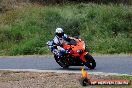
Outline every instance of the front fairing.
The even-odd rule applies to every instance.
[[[70,49],[71,50],[71,54],[73,54],[75,56],[81,56],[79,55],[85,51],[85,42],[79,39],[73,39],[78,43],[75,45],[69,45],[67,44],[63,45],[63,48],[69,50]],[[79,51],[80,51],[80,52],[79,53]]]

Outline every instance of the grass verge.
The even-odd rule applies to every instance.
[[[50,52],[47,47],[45,43],[49,40],[52,40],[54,36],[54,32],[57,27],[61,27],[64,29],[65,33],[71,36],[76,36],[78,32],[82,35],[79,37],[86,41],[86,45],[90,48],[91,52],[91,53],[112,54],[128,53],[132,53],[132,20],[132,7],[130,6],[119,4],[121,5],[115,5],[111,4],[107,5],[102,5],[104,4],[99,5],[91,3],[87,4],[83,3],[76,4],[54,5],[44,6],[36,4],[29,4],[28,2],[28,5],[23,6],[19,8],[15,8],[2,13],[0,13],[0,55],[30,55],[37,54],[41,55],[43,54],[47,54]]]

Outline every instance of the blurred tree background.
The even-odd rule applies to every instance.
[[[63,3],[71,2],[78,3],[82,2],[89,3],[90,2],[95,3],[102,4],[100,3],[107,4],[112,3],[117,4],[121,4],[119,3],[131,5],[132,4],[132,0],[29,0],[32,2],[39,2],[45,4],[45,3],[50,4],[54,4],[58,3],[56,4]]]

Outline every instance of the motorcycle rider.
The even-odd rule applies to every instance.
[[[49,47],[54,54],[54,57],[56,61],[60,66],[64,68],[68,68],[68,67],[73,65],[77,66],[84,65],[91,69],[94,69],[96,67],[96,63],[93,57],[90,55],[89,54],[85,49],[85,44],[83,40],[82,42],[79,38],[78,40],[74,38],[70,37],[72,38],[68,37],[65,33],[64,35],[64,32],[62,28],[57,28],[55,32],[55,36],[53,40],[54,41],[48,41],[47,43]],[[70,59],[76,58],[77,56],[78,58],[71,61]],[[66,50],[62,47],[65,47],[69,50]],[[69,46],[69,45],[73,45],[74,46]],[[68,52],[71,51],[71,53]],[[76,60],[79,59],[81,60]],[[66,46],[65,44],[66,42]]]
[[[67,40],[68,41],[71,39],[65,34],[64,33],[64,32],[62,28],[57,28],[55,32],[55,36],[53,40],[53,43],[54,47],[52,47],[51,51],[56,55],[60,57],[61,56],[63,56],[63,54],[68,53],[68,50],[66,50],[63,48],[63,44],[65,44]]]

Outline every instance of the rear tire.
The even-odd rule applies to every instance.
[[[91,55],[87,54],[85,57],[85,59],[88,61],[85,63],[85,67],[86,66],[91,69],[94,69],[96,67],[96,63],[94,59]]]
[[[65,62],[62,56],[62,58],[58,58],[58,56],[54,55],[54,57],[56,61],[59,65],[65,69],[68,69],[69,67],[69,66],[66,61]]]

